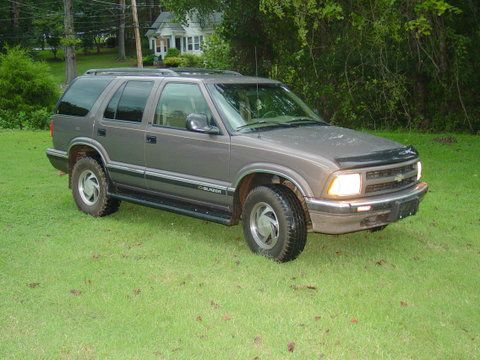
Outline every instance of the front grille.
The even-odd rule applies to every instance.
[[[416,171],[416,164],[412,164],[404,166],[388,169],[384,169],[380,170],[370,171],[366,173],[366,177],[367,181],[373,179],[396,176],[399,175],[403,175],[410,172],[415,171]]]
[[[381,183],[369,185],[366,186],[365,191],[366,194],[388,191],[392,191],[408,187],[416,182],[416,175],[399,181],[392,181]]]
[[[373,169],[365,172],[364,177],[365,180],[364,195],[375,195],[397,191],[407,188],[413,185],[417,182],[417,163],[411,163],[409,164],[402,164],[397,166],[391,167]]]

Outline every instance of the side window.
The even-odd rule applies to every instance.
[[[61,114],[75,116],[84,116],[88,114],[100,95],[112,80],[112,78],[96,77],[83,77],[77,79],[68,89],[61,99],[56,111],[57,114]]]
[[[110,119],[125,121],[141,122],[146,103],[153,87],[154,82],[150,81],[128,81],[121,86],[115,93],[111,99],[104,113],[104,117]]]
[[[180,83],[169,83],[164,87],[157,105],[155,114],[154,125],[172,127],[182,129],[186,129],[186,119],[189,114],[195,113],[207,115],[210,123],[213,124],[213,118],[207,103],[198,85],[194,84]]]
[[[113,97],[111,99],[104,113],[104,117],[110,119],[115,119],[119,100],[121,96],[126,85],[126,83],[124,83],[115,93]]]

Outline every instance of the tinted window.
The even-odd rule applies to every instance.
[[[126,84],[125,82],[115,93],[113,97],[111,99],[104,113],[104,117],[107,118],[111,119],[115,119],[119,100],[122,94]]]
[[[105,111],[104,115],[105,117],[117,120],[128,121],[141,122],[142,120],[144,109],[154,83],[150,81],[129,81],[118,89],[110,101]]]
[[[165,86],[163,90],[157,106],[154,120],[154,124],[164,126],[186,129],[186,119],[188,115],[192,113],[205,114],[213,125],[212,115],[207,103],[198,86],[194,84],[170,83]]]
[[[57,108],[56,113],[75,116],[83,116],[87,115],[100,95],[112,79],[111,78],[89,77],[79,78],[71,85],[62,98]]]

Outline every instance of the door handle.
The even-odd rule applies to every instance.
[[[106,136],[106,129],[101,128],[100,127],[97,131],[98,136],[104,136],[102,137]]]
[[[156,136],[148,135],[146,137],[146,142],[150,144],[156,144],[157,138]]]

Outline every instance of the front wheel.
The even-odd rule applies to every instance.
[[[280,262],[285,262],[293,260],[302,252],[306,244],[307,232],[305,214],[301,205],[293,192],[287,188],[279,185],[269,185],[254,188],[249,194],[244,204],[243,213],[242,217],[244,234],[248,245],[252,251]]]

